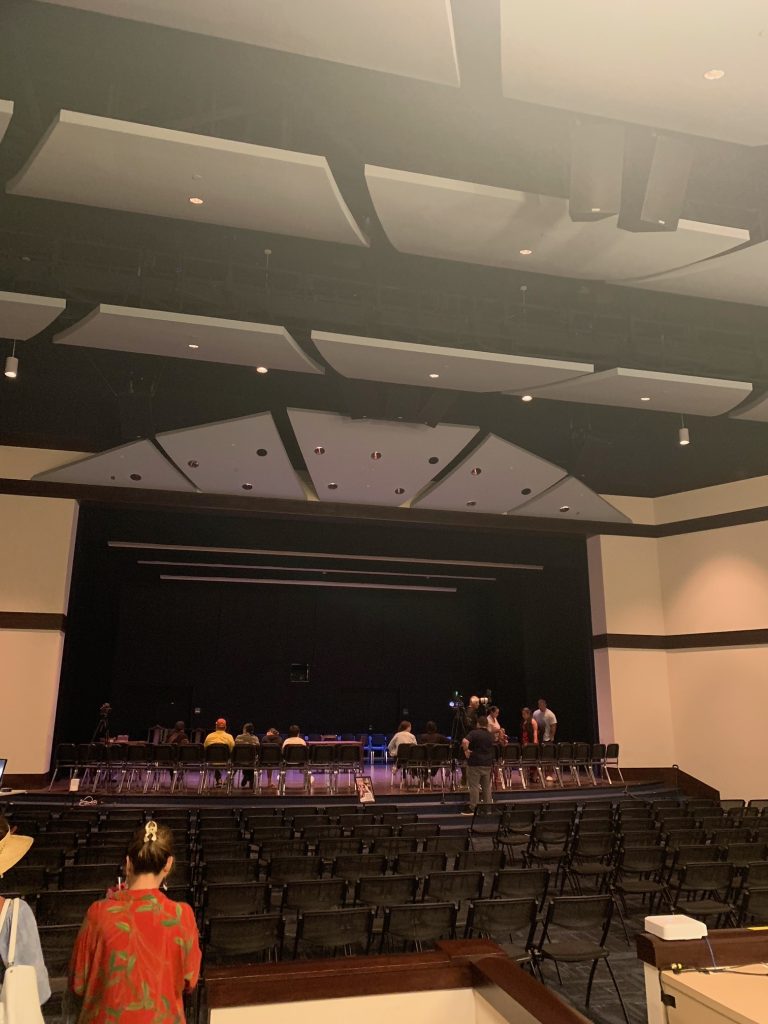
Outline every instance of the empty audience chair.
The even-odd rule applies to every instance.
[[[239,917],[214,917],[207,923],[205,939],[205,962],[211,964],[245,963],[263,960],[278,960],[282,954],[284,931],[284,920],[280,914],[260,914],[255,916]]]
[[[626,1024],[629,1020],[622,996],[609,961],[609,952],[606,944],[612,918],[613,898],[607,894],[592,896],[560,896],[549,901],[542,936],[537,949],[538,963],[549,961],[556,963],[591,963],[585,1002],[589,1006],[593,981],[598,964],[604,962],[611,978]]]
[[[365,954],[370,950],[373,929],[374,911],[365,907],[340,909],[328,911],[301,911],[298,916],[294,949],[294,959],[301,953],[308,953],[312,955],[336,955],[341,952],[346,955]]]
[[[399,948],[421,951],[425,946],[431,947],[438,940],[455,938],[457,911],[455,903],[411,903],[387,907],[384,912],[384,919],[380,943],[380,950]]]
[[[538,918],[538,909],[537,900],[530,898],[520,899],[496,899],[474,900],[469,905],[464,935],[468,938],[478,937],[490,939],[505,947],[505,953],[519,963],[531,963]],[[516,943],[516,937],[523,935],[522,944]]]

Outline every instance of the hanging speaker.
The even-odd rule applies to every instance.
[[[624,153],[624,125],[607,122],[578,121],[574,124],[572,136],[570,174],[569,213],[571,220],[575,222],[596,221],[618,213],[620,208]]]
[[[694,157],[694,148],[686,139],[649,132],[639,132],[627,140],[622,198],[618,226],[625,230],[638,232],[659,231],[676,231],[682,212]]]

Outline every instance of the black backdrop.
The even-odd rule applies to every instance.
[[[218,715],[225,714],[235,731],[251,719],[259,732],[297,722],[304,731],[393,731],[402,716],[411,718],[418,731],[429,717],[450,729],[449,695],[491,691],[510,734],[516,733],[520,707],[545,694],[561,720],[560,738],[595,739],[595,709],[585,544],[582,539],[364,523],[344,524],[83,508],[80,516],[57,723],[57,740],[89,740],[101,701],[113,702],[113,731],[144,739],[149,726],[181,719],[207,729]],[[161,581],[160,572],[201,573],[201,569],[140,566],[139,559],[252,562],[247,556],[110,548],[109,541],[356,553],[539,564],[543,570],[439,568],[442,573],[495,576],[494,582],[456,581],[457,593]],[[309,682],[290,682],[291,663],[309,664]],[[360,568],[391,569],[389,563],[372,563]],[[428,586],[449,584],[434,580],[412,580]],[[410,564],[401,571],[430,571]],[[214,574],[234,576],[237,572],[218,569]]]

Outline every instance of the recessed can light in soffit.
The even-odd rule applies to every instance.
[[[405,489],[401,487],[397,487],[399,488],[396,488],[394,493],[398,495],[401,495],[405,493]]]
[[[196,196],[191,196],[188,201],[191,205],[199,206],[204,204],[204,199],[200,197]]]
[[[524,248],[519,250],[520,255],[527,256],[533,254],[533,250],[526,248]]]
[[[711,69],[703,73],[703,77],[707,80],[712,81],[720,80],[725,77],[725,71],[721,69]]]
[[[314,449],[314,454],[319,455],[321,455],[325,454],[325,447],[321,446],[316,446]]]
[[[643,402],[649,402],[651,401],[651,397],[649,396],[641,396],[640,401]]]
[[[256,372],[260,374],[264,374],[268,373],[268,368],[264,366],[257,366],[256,368]]]
[[[370,455],[370,459],[374,461],[379,461],[382,457],[382,453],[378,451],[373,451]]]
[[[439,373],[431,373],[428,375],[430,379],[437,379],[441,376],[440,375]]]
[[[193,343],[188,343],[188,348],[192,350],[196,350],[199,349],[199,344]]]
[[[526,395],[521,396],[521,400],[526,403],[534,401],[533,400],[533,396],[529,394],[524,394]]]
[[[570,506],[566,505],[564,505],[560,507],[559,511],[562,513],[566,513],[570,511]]]

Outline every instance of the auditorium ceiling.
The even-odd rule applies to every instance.
[[[658,495],[768,474],[768,21],[758,0],[724,8],[714,0],[645,0],[618,5],[598,0],[418,0],[232,0],[225,5],[199,0],[5,0],[0,15],[0,362],[15,352],[19,377],[0,377],[0,443],[66,449],[94,456],[41,476],[53,481],[502,514],[624,520],[600,495]],[[576,216],[572,172],[586,137],[605,147],[606,164],[592,160],[596,182],[620,143],[620,206]],[[647,221],[649,152],[659,154],[662,201],[673,206],[673,222]],[[677,443],[684,425],[692,443]]]

